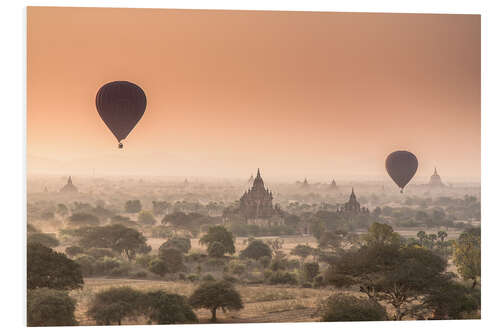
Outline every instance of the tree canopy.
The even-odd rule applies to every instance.
[[[106,290],[101,291],[97,293],[91,303],[87,313],[95,320],[98,325],[111,325],[116,322],[120,326],[124,318],[134,318],[141,313],[141,292],[130,287],[113,287]]]
[[[212,314],[211,322],[216,322],[216,313],[217,309],[221,309],[225,312],[227,310],[239,310],[243,308],[243,304],[240,295],[233,286],[232,284],[226,281],[212,281],[204,283],[197,288],[189,298],[189,302],[193,308],[205,308],[210,310]]]
[[[75,309],[76,301],[68,295],[66,291],[44,288],[40,288],[36,289],[28,289],[27,294],[27,324],[29,327],[50,326],[71,326],[78,325],[74,315]]]
[[[200,243],[208,246],[212,243],[217,242],[221,243],[225,249],[225,253],[229,253],[231,254],[235,253],[235,249],[234,245],[233,234],[224,227],[222,226],[212,226],[204,236],[200,239]]]
[[[473,280],[473,289],[477,283],[477,279],[481,276],[481,228],[471,228],[462,233],[454,245],[453,260],[461,277],[465,280]]]
[[[271,248],[267,244],[260,240],[255,240],[251,242],[250,243],[240,254],[242,258],[248,258],[257,260],[261,258],[262,257],[270,257],[272,256],[272,252]]]
[[[46,287],[52,289],[67,290],[81,288],[83,284],[82,272],[79,265],[64,254],[56,252],[49,248],[38,243],[28,243],[27,250],[27,289],[33,289]]]
[[[145,307],[144,312],[151,321],[157,324],[171,324],[194,323],[198,322],[197,318],[188,302],[186,297],[180,295],[167,293],[163,291],[159,290],[157,291],[152,291],[148,292],[144,295],[145,299],[144,304]]]

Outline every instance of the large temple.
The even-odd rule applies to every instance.
[[[437,172],[437,171],[436,167],[434,170],[434,174],[430,177],[430,180],[428,185],[434,187],[441,187],[445,186],[442,182],[441,178]]]
[[[282,224],[283,220],[278,206],[273,206],[272,202],[273,198],[272,191],[265,187],[263,180],[260,174],[260,169],[258,169],[257,174],[250,189],[245,192],[240,199],[239,212],[246,220],[250,224],[265,225]]]
[[[353,188],[348,202],[342,205],[338,210],[339,213],[344,213],[356,215],[357,214],[365,214],[370,213],[368,209],[364,207],[361,207],[360,203],[358,202]]]
[[[67,183],[63,188],[61,188],[60,192],[63,193],[74,193],[78,192],[78,190],[75,185],[73,185],[71,176],[69,176]]]

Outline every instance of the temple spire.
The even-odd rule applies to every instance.
[[[72,184],[72,179],[70,175],[67,182],[67,184]]]

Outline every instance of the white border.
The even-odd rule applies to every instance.
[[[154,1],[150,0],[136,1],[12,1],[2,1],[0,21],[2,25],[1,53],[2,61],[1,95],[2,101],[1,116],[2,122],[1,131],[2,182],[0,186],[1,200],[1,228],[3,237],[0,241],[3,271],[1,275],[2,296],[0,302],[1,326],[5,331],[24,330],[25,312],[25,281],[25,224],[26,208],[25,195],[26,191],[25,180],[26,163],[25,154],[25,140],[26,28],[25,6],[61,6],[163,8],[283,10],[308,11],[387,12],[482,14],[482,200],[483,242],[483,291],[482,320],[478,321],[352,323],[306,324],[249,324],[174,326],[167,327],[151,326],[147,330],[184,332],[191,331],[218,332],[267,330],[285,330],[295,332],[306,330],[330,331],[334,330],[383,332],[400,331],[421,333],[423,329],[435,331],[449,329],[458,332],[476,330],[493,331],[499,293],[496,284],[500,271],[497,259],[500,216],[497,207],[498,201],[500,160],[498,154],[499,130],[500,118],[497,114],[500,110],[497,97],[499,93],[499,59],[498,36],[500,18],[496,1],[442,1],[396,1],[373,0],[357,1],[316,1],[312,0],[264,1],[255,0],[251,1]],[[144,330],[144,326],[130,327],[107,327],[75,328],[86,331],[135,331]],[[40,331],[64,330],[68,328],[47,328]]]

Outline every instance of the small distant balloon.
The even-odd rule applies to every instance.
[[[127,81],[114,81],[106,84],[99,89],[96,96],[96,108],[101,118],[119,142],[118,148],[123,149],[123,144],[121,141],[125,139],[142,117],[145,111],[147,102],[145,92],[137,85]]]
[[[392,179],[398,186],[401,190],[402,194],[404,188],[414,176],[417,170],[418,166],[418,161],[415,155],[410,152],[406,151],[396,151],[388,155],[385,163],[387,172]]]

